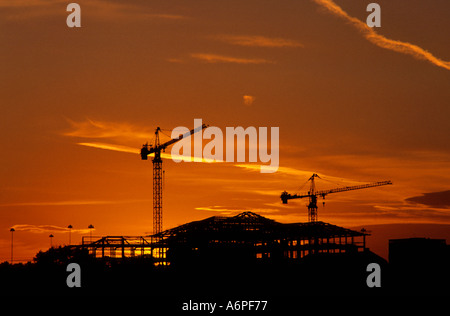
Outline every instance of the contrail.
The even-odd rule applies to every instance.
[[[134,148],[126,146],[105,143],[95,142],[84,142],[82,143],[78,143],[78,145],[102,149],[122,152],[133,153],[137,155],[140,153],[139,149]]]
[[[138,155],[140,152],[140,150],[131,147],[120,145],[106,143],[94,142],[88,143],[90,142],[84,142],[82,143],[78,143],[78,145],[102,149],[122,152],[131,153]],[[223,160],[216,160],[208,158],[186,156],[182,155],[177,155],[166,153],[161,153],[161,158],[170,159],[178,159],[182,161],[193,162],[201,162],[206,163],[219,162],[223,162]],[[154,155],[153,153],[148,155],[149,157],[153,157]]]
[[[418,46],[410,43],[389,39],[375,32],[373,28],[370,27],[365,23],[356,18],[350,16],[339,6],[331,0],[312,0],[319,5],[325,8],[333,14],[342,18],[353,25],[357,29],[359,30],[366,39],[377,46],[397,52],[413,56],[414,58],[427,61],[439,67],[450,70],[450,62],[439,59],[429,52]]]

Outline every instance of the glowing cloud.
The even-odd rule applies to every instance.
[[[416,45],[410,43],[389,39],[377,33],[365,23],[356,18],[350,16],[339,6],[331,0],[312,0],[329,11],[333,14],[345,20],[351,24],[369,41],[377,46],[397,52],[413,56],[414,58],[427,61],[439,67],[450,70],[450,62],[441,60],[422,48]]]
[[[194,209],[202,211],[208,211],[217,212],[223,215],[230,215],[236,213],[242,212],[246,209],[244,208],[239,208],[223,206],[209,206],[207,207],[197,207]]]
[[[191,54],[191,57],[210,63],[226,63],[247,64],[257,64],[274,63],[265,59],[258,59],[240,58],[228,56],[213,54],[194,53],[196,54]]]
[[[261,36],[232,36],[224,35],[217,37],[223,41],[235,45],[254,47],[269,47],[273,48],[290,47],[303,47],[303,45],[296,41],[287,39],[279,38],[272,38]]]
[[[91,143],[85,142],[81,143],[77,144],[80,145],[90,147],[115,151],[139,154],[139,149],[134,148],[120,145],[103,143],[95,142]]]
[[[246,207],[238,206],[240,207],[228,206],[218,206],[214,205],[212,206],[200,207],[196,207],[195,210],[204,211],[218,212],[222,215],[230,215],[239,213],[247,211],[251,211],[257,213],[264,213],[269,214],[276,213],[280,212],[278,208],[264,208],[256,207],[257,208],[250,207]]]
[[[149,139],[153,137],[154,133],[150,131],[144,131],[142,128],[138,128],[128,123],[124,123],[101,121],[89,119],[85,121],[77,122],[70,120],[68,120],[73,130],[63,133],[66,136],[89,138],[111,138],[124,140]]]
[[[114,144],[97,142],[84,142],[82,143],[78,143],[78,145],[90,147],[107,150],[136,154],[137,156],[140,152],[140,149],[138,149],[126,146]],[[161,158],[168,159],[180,159],[181,161],[192,162],[201,162],[205,163],[220,162],[224,162],[221,160],[217,160],[206,158],[194,157],[190,156],[176,155],[171,154],[162,152],[161,154]],[[149,154],[148,157],[153,157],[155,154]]]
[[[252,105],[255,100],[255,97],[250,95],[243,95],[243,100],[244,104],[248,106]]]
[[[46,233],[50,232],[67,233],[71,231],[71,232],[75,233],[86,234],[91,230],[89,229],[71,229],[63,227],[52,225],[43,225],[23,224],[18,224],[11,227],[16,231],[24,231],[34,233]]]
[[[307,171],[286,167],[277,167],[277,172],[279,172],[285,174],[298,176],[305,177],[309,177],[315,172],[311,171]],[[275,167],[267,166],[268,165],[250,164],[235,164],[234,166],[242,168],[253,171],[257,171],[259,172],[261,168],[269,170],[274,169],[275,169]]]

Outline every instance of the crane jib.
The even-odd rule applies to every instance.
[[[160,146],[161,149],[164,149],[169,146],[183,139],[184,138],[188,137],[197,132],[198,132],[207,127],[206,123],[201,126],[197,127],[182,135],[181,135],[177,138],[172,139],[169,141],[161,145]]]
[[[392,184],[393,183],[389,180],[387,181],[383,181],[366,184],[362,185],[350,186],[328,190],[317,191],[315,194],[321,196],[331,193],[345,192],[346,191],[362,189],[367,188],[379,186],[388,185]]]
[[[317,197],[321,195],[324,199],[327,194],[349,191],[386,185],[391,185],[392,183],[390,180],[386,181],[382,181],[371,183],[361,185],[349,186],[327,190],[315,191],[314,177],[320,178],[316,173],[308,180],[311,181],[311,186],[310,191],[304,194],[296,194],[292,195],[285,191],[280,196],[283,204],[287,204],[289,199],[294,199],[309,198],[310,202],[308,206],[308,217],[310,222],[317,221]]]

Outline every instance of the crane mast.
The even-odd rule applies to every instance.
[[[162,189],[163,185],[162,180],[162,167],[161,150],[156,150],[154,158],[152,161],[153,165],[153,234],[159,234],[162,230]],[[160,128],[158,127],[155,132],[155,148],[159,148],[160,144],[159,135]]]
[[[160,139],[159,134],[162,128],[157,127],[155,131],[155,140],[154,145],[148,145],[148,142],[142,146],[140,154],[142,160],[147,160],[149,155],[153,153],[154,155],[152,162],[153,164],[153,234],[159,234],[162,230],[162,204],[163,176],[163,172],[161,155],[161,151],[163,151],[169,146],[180,140],[206,128],[207,124],[197,127],[182,135],[160,145]]]
[[[309,201],[308,208],[308,221],[313,222],[317,221],[317,209],[318,211],[317,202],[317,198],[314,178],[319,177],[315,172],[309,179],[310,181]]]
[[[382,181],[365,184],[361,185],[349,186],[327,190],[323,190],[317,191],[315,184],[315,178],[320,178],[320,176],[315,173],[307,180],[310,181],[310,189],[307,193],[301,194],[296,194],[292,195],[285,191],[280,196],[283,204],[287,204],[288,200],[302,198],[309,198],[308,211],[308,222],[315,222],[318,220],[318,216],[317,212],[318,208],[317,203],[318,197],[320,196],[324,199],[327,194],[334,193],[343,192],[347,191],[363,189],[367,188],[387,185],[391,185],[393,183],[390,181]]]

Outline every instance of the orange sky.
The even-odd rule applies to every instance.
[[[431,223],[450,224],[449,202],[450,168],[449,128],[450,72],[447,67],[450,60],[450,3],[446,0],[435,0],[431,6],[422,0],[404,2],[400,0],[378,1],[382,10],[382,27],[373,31],[365,27],[367,1],[317,0],[293,1],[110,1],[102,0],[78,1],[82,10],[82,28],[70,29],[65,25],[67,0],[0,0],[0,142],[2,146],[0,177],[0,262],[10,258],[10,227],[15,226],[15,259],[29,261],[39,249],[49,248],[48,234],[53,233],[53,245],[68,244],[67,224],[73,225],[72,241],[79,242],[91,223],[95,226],[94,235],[139,235],[152,233],[152,165],[131,152],[153,138],[154,129],[159,125],[169,135],[172,128],[183,125],[191,130],[195,118],[202,118],[204,123],[222,128],[229,126],[280,127],[280,167],[277,173],[265,174],[245,163],[195,163],[164,161],[165,175],[163,229],[214,215],[230,215],[249,210],[282,222],[301,222],[307,219],[306,201],[298,200],[282,206],[279,196],[282,190],[295,194],[315,171],[329,181],[318,181],[318,187],[323,189],[363,182],[392,180],[392,186],[328,195],[324,209],[320,204],[319,220],[348,227],[379,224],[410,223]],[[95,148],[95,144],[104,144],[122,151]],[[422,193],[446,192],[422,197]]]

